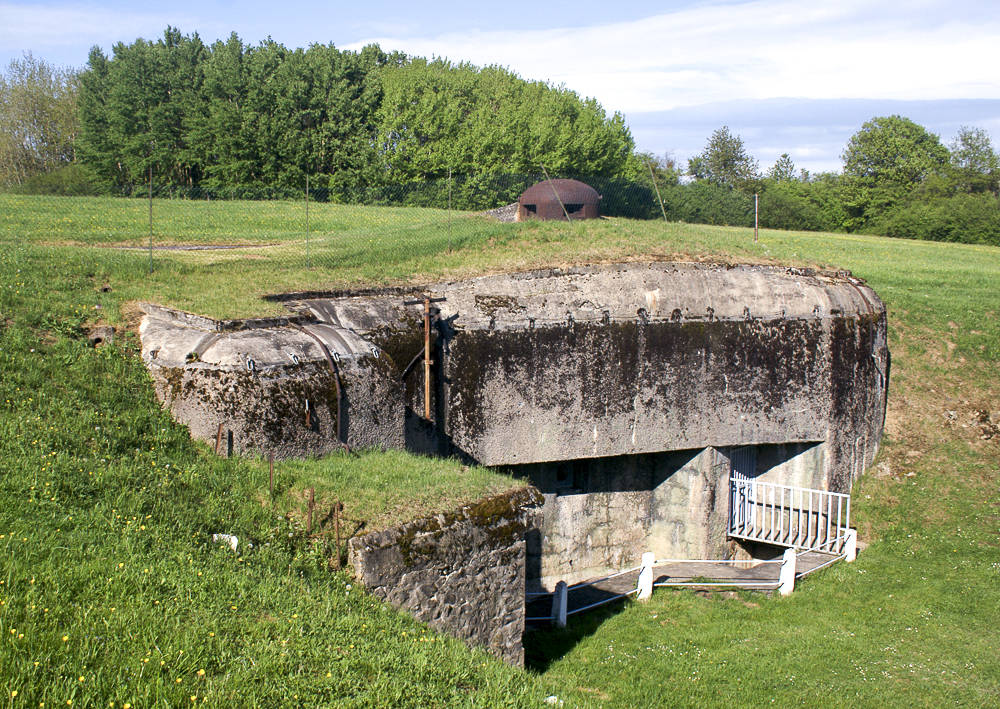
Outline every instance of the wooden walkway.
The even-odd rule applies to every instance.
[[[748,589],[757,589],[769,593],[777,587],[781,557],[772,562],[747,561],[747,566],[740,564],[704,562],[692,562],[672,563],[654,567],[654,595],[658,584],[685,584],[688,588],[705,591],[720,588],[719,584],[731,584],[722,588],[735,586]],[[604,601],[611,603],[615,597],[636,589],[639,570],[612,578],[601,580],[588,586],[589,580],[569,587],[567,613],[571,615],[574,611]],[[819,552],[806,552],[798,555],[796,561],[796,579],[840,558],[841,556]],[[552,612],[552,595],[529,597],[526,606],[526,618],[548,618]],[[534,623],[548,621],[528,621]]]

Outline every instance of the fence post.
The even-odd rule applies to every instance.
[[[642,566],[638,577],[637,584],[638,593],[637,596],[638,600],[645,601],[651,597],[653,586],[653,567],[655,560],[655,555],[651,552],[646,552],[642,554],[641,561]]]
[[[149,171],[149,197],[148,201],[149,213],[149,274],[152,275],[153,271],[153,182],[153,169],[151,164]]]
[[[561,628],[565,628],[567,624],[568,585],[563,581],[559,581],[556,586],[553,596],[552,616],[555,626]]]
[[[755,193],[755,213],[754,236],[754,243],[758,243],[759,203],[759,195]]]
[[[274,468],[274,458],[273,451],[269,451],[268,455],[269,469],[269,495],[272,502],[273,502],[273,490]]]
[[[779,591],[782,596],[790,595],[794,590],[796,570],[796,550],[793,548],[787,548],[784,553],[779,576]]]
[[[651,164],[647,159],[647,166],[649,169],[651,180],[653,184],[661,210],[665,222],[668,221],[666,216],[665,209],[662,198],[659,192],[658,187],[655,181],[655,177],[652,168]]]
[[[844,553],[845,561],[852,562],[856,559],[857,549],[857,531],[854,529],[848,529],[846,532],[846,537],[844,549]]]
[[[306,253],[307,269],[311,268],[309,249],[309,176],[307,173],[306,178],[305,203],[305,220],[306,242]]]

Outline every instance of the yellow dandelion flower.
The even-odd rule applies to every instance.
[[[63,636],[62,638],[63,642],[65,642],[69,640],[68,636]]]
[[[203,669],[199,669],[197,673],[200,676],[204,676],[205,674],[205,670]]]

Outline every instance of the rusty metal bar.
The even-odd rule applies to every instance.
[[[341,569],[340,533],[340,521],[339,516],[341,505],[340,501],[335,499],[334,508],[335,540],[336,544],[336,551],[337,569]]]
[[[424,362],[425,380],[424,384],[425,412],[425,420],[431,421],[430,402],[430,368],[433,362],[430,358],[430,304],[433,302],[439,302],[447,300],[443,297],[433,298],[425,296],[420,300],[416,300],[404,301],[404,305],[424,304]],[[406,371],[409,372],[409,366]]]
[[[424,384],[425,410],[425,419],[430,421],[431,417],[430,408],[430,368],[432,363],[430,357],[430,298],[424,298],[424,330],[425,340],[424,345],[425,353],[424,362],[425,380]]]

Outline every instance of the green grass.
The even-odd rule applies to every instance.
[[[573,706],[991,706],[1000,702],[997,619],[1000,615],[1000,436],[989,437],[1000,417],[1000,250],[981,247],[824,234],[764,232],[756,245],[749,230],[612,220],[582,224],[489,224],[474,216],[452,222],[452,252],[447,251],[447,214],[315,205],[330,212],[322,239],[347,234],[353,261],[332,253],[308,270],[301,261],[239,257],[213,252],[155,252],[153,276],[148,275],[148,254],[69,245],[103,243],[101,220],[126,219],[93,201],[0,196],[0,649],[0,699],[12,706],[188,706],[205,703],[214,706],[537,706],[551,693]],[[409,513],[399,490],[413,490],[415,514],[518,483],[485,471],[394,453],[280,464],[275,501],[268,500],[266,463],[217,459],[159,410],[133,334],[97,351],[84,346],[86,327],[101,321],[134,325],[133,301],[147,299],[219,317],[276,312],[259,294],[293,289],[416,283],[504,270],[615,261],[675,258],[846,268],[867,279],[889,306],[893,365],[886,439],[877,464],[854,489],[854,519],[869,547],[854,564],[839,564],[806,579],[791,597],[656,591],[653,600],[572,619],[569,630],[531,634],[526,640],[534,670],[517,671],[427,630],[360,591],[345,574],[331,572],[328,526],[309,539],[301,527],[305,490],[313,486],[322,504],[345,500],[345,518],[379,524]],[[170,239],[215,244],[267,221],[269,239],[295,241],[294,203],[211,203],[212,217],[185,202]],[[255,545],[236,554],[209,543],[213,532],[230,532]],[[59,232],[62,218],[79,230],[75,237]]]

